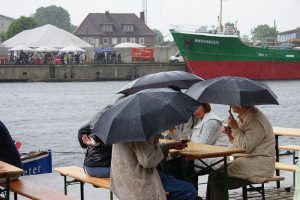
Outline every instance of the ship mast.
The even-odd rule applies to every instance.
[[[220,0],[220,9],[219,22],[219,33],[222,33],[223,32],[222,19],[222,0]]]

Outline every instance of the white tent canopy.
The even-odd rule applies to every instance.
[[[35,50],[31,48],[24,45],[19,45],[17,46],[16,46],[12,48],[8,49],[8,51],[21,51],[28,52],[32,52]]]
[[[92,47],[91,45],[74,35],[73,34],[49,24],[43,26],[29,30],[22,31],[22,32],[7,40],[2,43],[2,46],[5,47],[11,48],[22,44],[23,45],[30,47],[40,47],[45,45],[48,46],[52,47],[61,48],[72,45],[74,46],[83,47]]]
[[[66,53],[73,52],[85,52],[87,51],[79,47],[71,45],[72,46],[68,46],[64,48],[59,50],[61,52],[68,52]]]
[[[118,48],[141,48],[146,47],[140,44],[134,43],[121,43],[116,45],[113,47]]]
[[[59,49],[52,47],[50,47],[45,45],[40,47],[39,47],[35,49],[33,49],[37,52],[58,52],[59,50]]]

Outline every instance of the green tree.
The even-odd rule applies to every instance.
[[[46,7],[41,7],[37,9],[35,14],[33,16],[36,21],[39,27],[47,24],[51,24],[67,31],[72,32],[72,28],[73,28],[70,21],[70,16],[68,12],[68,11],[61,7],[58,7],[54,5]]]
[[[5,41],[6,40],[6,36],[5,32],[1,32],[3,33],[0,33],[0,42]]]
[[[270,27],[269,25],[265,24],[263,25],[259,25],[253,29],[251,31],[252,39],[256,39],[269,38],[276,38],[278,31],[277,32],[276,27]]]
[[[155,36],[155,44],[162,44],[164,42],[164,38],[162,34],[159,30],[155,29],[151,30],[154,32]]]
[[[29,30],[34,28],[37,27],[36,21],[31,17],[29,17],[21,16],[20,18],[13,21],[10,25],[5,35],[5,39],[8,39],[25,30]]]

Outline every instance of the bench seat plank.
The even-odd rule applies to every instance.
[[[288,171],[295,172],[296,172],[296,165],[286,163],[280,162],[276,162],[275,165],[275,169]]]
[[[35,200],[75,200],[75,198],[70,197],[55,191],[47,187],[39,185],[23,179],[19,178],[18,180],[10,182],[10,189],[11,191],[28,198]]]
[[[274,177],[269,177],[263,182],[266,183],[276,181],[281,181],[285,180],[285,178],[280,176],[272,176]]]
[[[278,147],[280,148],[278,149],[285,150],[296,151],[300,151],[300,146],[298,145],[283,145]]]
[[[84,172],[83,168],[75,166],[70,166],[66,167],[62,167],[54,168],[54,172],[55,171],[60,174],[66,176],[73,178],[82,182],[91,184],[96,187],[99,187],[109,189],[110,187],[110,178],[98,178],[89,176]]]

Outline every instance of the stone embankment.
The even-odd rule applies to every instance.
[[[186,71],[186,68],[184,64],[162,63],[146,63],[140,64],[95,64],[73,65],[0,65],[0,82],[8,82],[21,81],[25,82],[30,81],[86,81],[98,81],[121,80],[132,80],[147,74],[159,72],[164,71],[170,71],[177,70]]]

